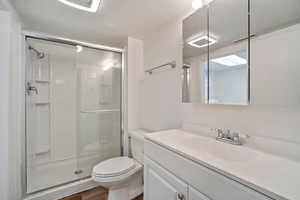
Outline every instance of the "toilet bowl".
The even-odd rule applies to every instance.
[[[125,157],[118,157],[109,159],[101,162],[93,168],[92,176],[93,180],[99,183],[103,187],[107,188],[109,193],[108,196],[108,200],[129,200],[133,199],[143,193],[143,153],[144,135],[148,133],[142,130],[130,132],[130,144],[131,153],[133,158]]]

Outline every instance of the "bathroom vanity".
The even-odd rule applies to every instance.
[[[144,166],[145,164],[144,173],[145,177],[144,196],[145,200],[219,200],[296,200],[300,195],[299,187],[300,183],[300,164],[297,162],[262,152],[254,150],[246,146],[241,146],[228,144],[217,141],[213,138],[191,133],[181,130],[169,130],[148,135],[144,145]]]

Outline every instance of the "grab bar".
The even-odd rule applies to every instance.
[[[151,69],[144,71],[147,73],[152,74],[154,70],[156,70],[166,66],[171,66],[171,68],[175,68],[176,66],[176,62],[174,61],[170,62],[169,62],[159,66],[151,68]]]

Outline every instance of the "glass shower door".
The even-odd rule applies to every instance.
[[[102,51],[83,47],[81,51],[77,53],[76,61],[78,74],[78,122],[77,145],[77,164],[78,164],[76,173],[80,177],[86,177],[91,176],[92,168],[103,160],[121,155],[121,71],[121,66],[122,58],[121,54],[107,51]]]
[[[26,109],[26,137],[27,193],[32,193],[61,185],[91,176],[92,168],[103,160],[121,155],[121,72],[122,54],[113,52],[41,40],[27,39],[28,45],[26,75],[27,86]]]
[[[76,142],[76,125],[77,103],[76,99],[77,93],[77,73],[75,63],[76,48],[74,46],[32,39],[27,39],[28,47],[27,66],[26,70],[27,76],[26,111],[27,115],[26,120],[26,132],[27,186],[27,194],[76,180],[78,178],[74,173],[77,169]]]

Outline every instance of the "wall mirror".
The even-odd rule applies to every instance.
[[[197,10],[183,21],[183,44],[182,91],[182,102],[196,102],[206,104],[239,105],[246,105],[250,103],[250,90],[251,92],[251,104],[299,104],[300,100],[300,93],[296,88],[300,83],[299,79],[300,75],[299,64],[300,66],[300,57],[296,54],[300,49],[299,34],[300,36],[300,0],[214,0],[207,5]],[[273,12],[265,12],[271,8]]]
[[[198,102],[208,104],[248,105],[250,93],[249,86],[249,39],[248,0],[215,0],[208,5],[200,9],[184,20],[183,25],[183,39],[184,43],[183,54],[183,60],[184,64],[183,69],[182,89],[183,93],[182,97],[183,102]]]
[[[250,22],[251,26],[250,30],[253,37],[250,44],[251,54],[251,104],[262,105],[300,105],[300,92],[299,88],[300,82],[300,58],[299,54],[300,50],[300,0],[250,0],[251,15]]]

